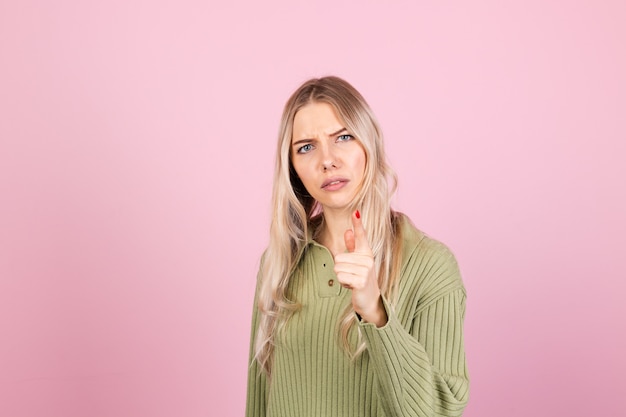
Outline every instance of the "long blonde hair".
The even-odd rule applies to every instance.
[[[296,173],[291,162],[290,152],[295,114],[304,106],[315,101],[330,104],[349,132],[361,142],[366,154],[366,165],[362,186],[355,197],[351,209],[360,209],[378,272],[378,276],[381,292],[393,305],[397,296],[397,278],[399,274],[400,247],[399,230],[395,214],[390,205],[391,196],[395,192],[397,181],[396,175],[386,161],[381,130],[372,111],[360,93],[346,81],[337,77],[329,76],[306,81],[294,92],[285,105],[279,130],[272,200],[272,219],[269,244],[262,260],[258,293],[258,305],[260,317],[255,344],[255,358],[267,374],[271,374],[275,338],[288,319],[300,306],[297,300],[289,299],[288,290],[290,279],[305,248],[310,230],[314,235],[323,219],[322,209],[306,190]],[[359,331],[357,347],[350,346],[348,334],[355,323],[356,318],[351,303],[346,309],[340,321],[339,330],[343,348],[354,357],[364,350],[365,346]]]

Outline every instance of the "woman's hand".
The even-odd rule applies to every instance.
[[[352,215],[353,230],[346,230],[344,237],[348,252],[337,254],[335,258],[335,266],[334,270],[341,285],[352,290],[352,300],[353,308],[363,321],[374,324],[379,328],[387,323],[387,316],[382,301],[373,254],[368,242],[366,233],[358,209]]]

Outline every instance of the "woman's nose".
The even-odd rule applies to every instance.
[[[322,163],[321,163],[323,171],[326,171],[330,169],[337,168],[338,166],[337,158],[336,156],[330,147],[327,147],[323,150],[322,155]]]
[[[330,169],[337,168],[335,161],[331,160],[327,160],[323,162],[322,167],[324,171],[326,171]]]

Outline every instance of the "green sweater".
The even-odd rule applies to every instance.
[[[405,217],[402,224],[403,254],[398,301],[394,309],[384,300],[389,322],[381,328],[361,321],[358,326],[366,343],[366,351],[352,361],[340,346],[338,320],[347,304],[351,302],[350,291],[337,283],[333,268],[333,257],[325,247],[311,240],[290,283],[290,291],[303,306],[288,322],[282,335],[276,338],[271,383],[261,371],[256,361],[252,361],[249,369],[246,417],[401,416],[460,416],[468,400],[469,384],[464,351],[463,328],[466,295],[454,256],[445,246],[415,229]],[[259,315],[256,302],[253,313],[251,347],[254,343]],[[352,332],[352,341],[356,344],[356,335]]]

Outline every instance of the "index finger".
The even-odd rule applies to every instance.
[[[359,210],[356,210],[352,215],[352,221],[354,233],[355,245],[354,251],[358,252],[371,254],[371,250],[370,246],[365,229],[364,229],[361,217]]]

